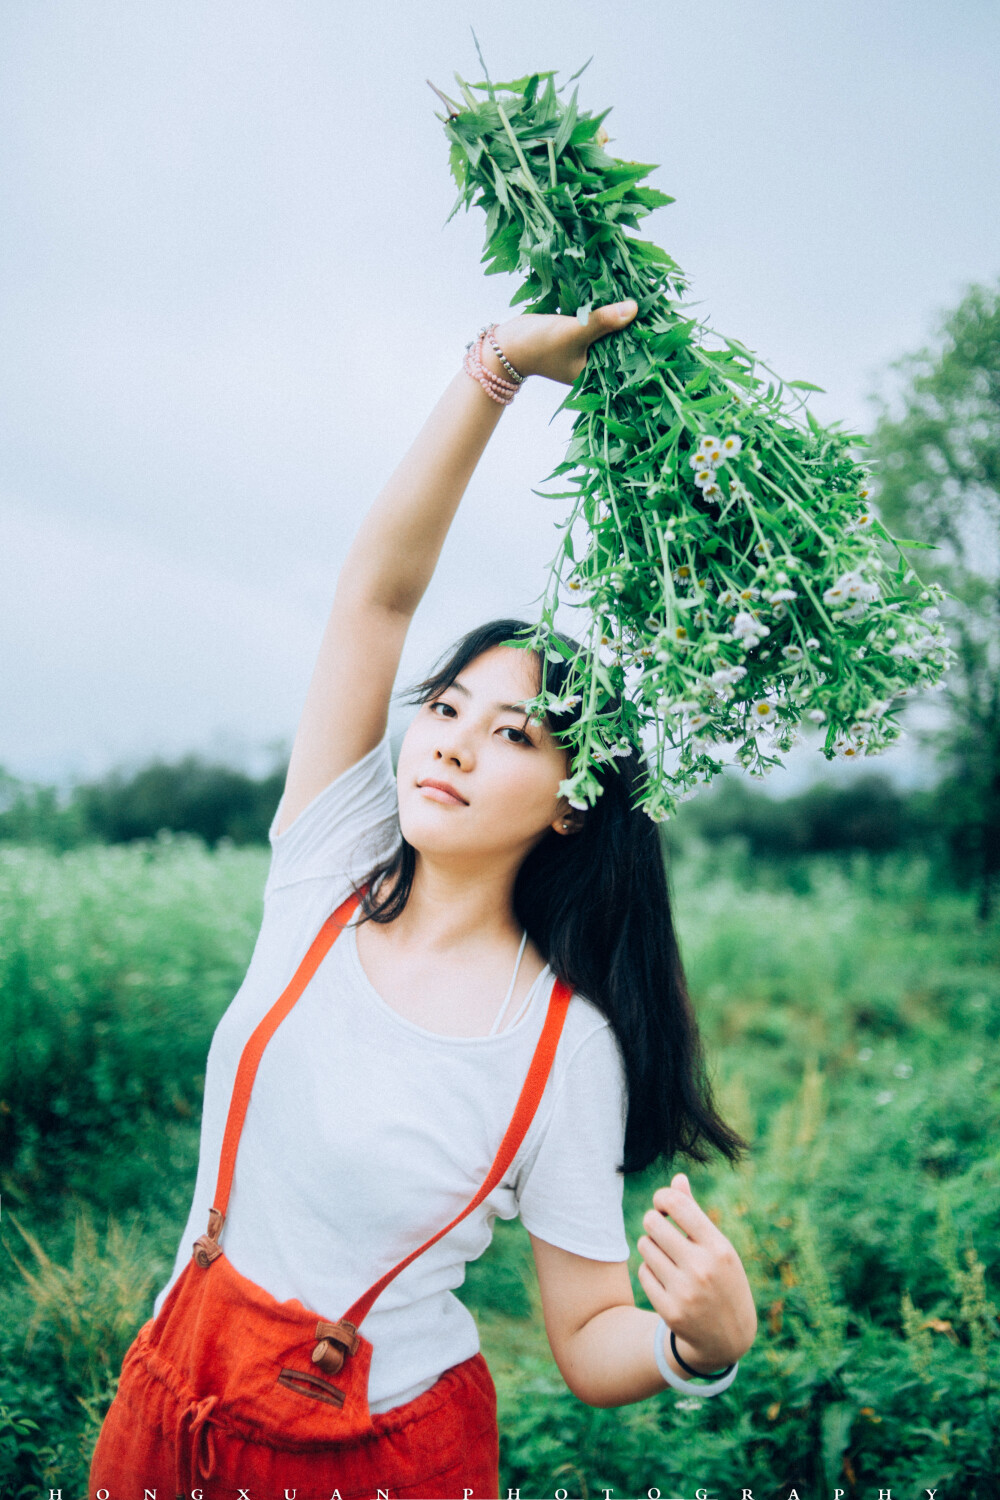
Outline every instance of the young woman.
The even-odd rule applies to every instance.
[[[472,1316],[452,1292],[490,1241],[494,1219],[520,1216],[530,1236],[551,1352],[571,1391],[591,1406],[622,1406],[726,1368],[702,1393],[725,1385],[757,1333],[753,1298],[738,1255],[678,1174],[654,1192],[638,1243],[640,1281],[653,1310],[636,1308],[629,1276],[622,1176],[682,1152],[703,1161],[712,1147],[734,1161],[746,1145],[714,1112],[672,924],[659,830],[630,800],[642,768],[634,754],[608,765],[597,805],[582,811],[558,793],[571,759],[559,736],[574,712],[533,722],[521,706],[541,689],[539,655],[507,644],[527,622],[499,619],[467,633],[438,672],[415,688],[417,707],[392,770],[387,714],[405,637],[468,481],[521,376],[573,383],[595,339],[613,335],[637,314],[633,303],[593,310],[586,328],[574,317],[521,315],[481,337],[358,528],[342,568],[273,822],[263,922],[245,981],[217,1027],[207,1062],[198,1180],[173,1272],[128,1354],[92,1460],[90,1496],[116,1500],[161,1484],[170,1496],[270,1492],[312,1496],[499,1496],[496,1394]],[[565,668],[550,665],[546,684],[558,692]]]

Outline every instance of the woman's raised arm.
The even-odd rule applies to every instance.
[[[409,624],[433,574],[450,525],[470,478],[505,408],[460,367],[417,436],[363,518],[344,560],[295,738],[287,772],[279,835],[331,781],[377,746],[386,730],[389,704]],[[523,374],[539,374],[569,385],[585,366],[587,349],[593,341],[626,325],[635,316],[636,304],[630,301],[623,316],[610,307],[593,309],[586,329],[574,317],[523,314],[499,326],[495,336],[509,361]],[[502,379],[508,375],[488,344],[483,344],[483,365]]]

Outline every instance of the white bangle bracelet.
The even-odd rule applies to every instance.
[[[739,1360],[735,1363],[730,1371],[718,1380],[702,1385],[681,1378],[668,1363],[663,1344],[668,1329],[663,1319],[659,1317],[654,1336],[654,1353],[657,1365],[663,1378],[676,1390],[701,1396],[709,1396],[717,1394],[731,1385],[736,1376]]]

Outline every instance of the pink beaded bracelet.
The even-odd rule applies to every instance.
[[[481,328],[476,338],[467,344],[464,365],[466,372],[480,383],[489,396],[500,404],[510,404],[526,378],[514,369],[493,337],[498,324],[492,323]],[[496,375],[482,364],[482,351],[484,339],[488,339],[498,358],[514,378],[510,381]]]

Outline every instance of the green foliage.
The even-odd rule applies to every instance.
[[[708,793],[686,804],[670,827],[670,844],[682,848],[692,836],[716,842],[735,839],[744,840],[753,856],[785,860],[803,855],[861,850],[877,855],[903,849],[918,849],[926,854],[937,849],[937,795],[925,792],[904,795],[887,776],[861,773],[852,785],[840,788],[820,781],[797,795],[778,799],[765,796],[737,777],[721,776]]]
[[[879,400],[879,415],[871,446],[878,477],[879,505],[888,523],[921,532],[939,547],[926,572],[946,589],[942,608],[957,648],[957,663],[948,680],[946,702],[951,715],[947,728],[925,735],[937,745],[947,773],[941,801],[942,820],[957,873],[979,883],[981,916],[988,917],[1000,871],[1000,473],[1000,284],[993,287],[975,286],[941,319],[935,348],[924,348],[894,364],[902,385],[896,401]]]
[[[591,307],[634,296],[639,316],[624,329],[591,345],[586,366],[562,404],[577,414],[566,459],[547,478],[575,474],[574,488],[546,497],[573,501],[542,598],[540,622],[521,647],[548,648],[562,588],[586,613],[586,635],[562,699],[543,689],[527,706],[540,714],[582,704],[580,717],[561,732],[574,752],[572,773],[559,788],[578,807],[593,805],[602,788],[595,769],[652,735],[651,762],[637,789],[638,805],[659,822],[721,770],[727,757],[758,775],[781,760],[767,751],[790,749],[803,715],[826,725],[826,757],[875,753],[898,737],[895,700],[939,680],[950,656],[942,629],[920,613],[938,592],[922,588],[903,550],[928,544],[893,537],[868,509],[868,475],[850,452],[863,438],[818,423],[796,392],[817,389],[805,381],[782,382],[737,340],[718,338],[683,310],[684,277],[665,250],[624,232],[670,197],[639,185],[654,165],[617,159],[604,151],[600,119],[560,97],[552,72],[533,74],[509,86],[459,81],[465,107],[440,94],[459,206],[484,209],[486,274],[524,272],[512,302],[531,312],[575,314],[586,324]]]
[[[116,1208],[132,1200],[135,1152],[176,1150],[176,1128],[194,1119],[200,1106],[204,1061],[216,1018],[242,980],[259,927],[261,852],[226,849],[209,859],[199,838],[166,836],[126,847],[89,846],[57,856],[40,847],[0,846],[0,898],[4,935],[0,956],[0,1135],[0,1179],[7,1203],[35,1201],[54,1191],[75,1191]]]
[[[548,1350],[527,1236],[519,1222],[497,1222],[493,1246],[469,1267],[460,1294],[475,1313],[499,1393],[503,1483],[540,1496],[563,1484],[571,1495],[682,1493],[816,1491],[816,1486],[938,1488],[938,1500],[985,1500],[1000,1464],[997,1423],[1000,1167],[993,1144],[1000,1133],[1000,977],[995,929],[972,924],[969,898],[936,884],[927,862],[856,856],[847,866],[815,858],[798,890],[738,845],[690,840],[671,870],[681,943],[723,1113],[754,1145],[741,1167],[692,1167],[692,1189],[740,1252],[753,1288],[761,1328],[732,1389],[710,1401],[668,1392],[624,1408],[590,1409],[568,1391]],[[8,1066],[0,1093],[19,1141],[31,1124],[36,1145],[6,1167],[0,1243],[0,1491],[24,1499],[54,1487],[83,1495],[89,1458],[124,1350],[169,1274],[195,1181],[201,1077],[211,1032],[245,971],[259,922],[265,850],[207,852],[199,839],[109,849],[0,851],[4,952],[2,1026],[23,1064],[25,1016],[43,1088],[22,1090],[21,1068]],[[653,1192],[680,1162],[625,1180],[626,1229],[633,1248]],[[44,1092],[70,1099],[87,1127],[67,1136],[42,1111]],[[634,1248],[629,1265],[638,1306],[646,1304]],[[109,1065],[102,1074],[87,1055],[95,1034]],[[63,1195],[34,1190],[52,1169]],[[140,1130],[132,1078],[139,1079],[146,1123]],[[81,1055],[89,1086],[71,1079]]]
[[[157,759],[129,773],[115,769],[99,779],[79,782],[62,798],[56,788],[22,781],[0,768],[0,839],[16,842],[43,842],[59,850],[94,841],[110,843],[153,838],[163,829],[197,834],[213,849],[222,839],[235,844],[267,842],[267,831],[284,783],[285,769],[277,768],[260,779],[225,765],[207,765],[192,754],[171,765]]]

